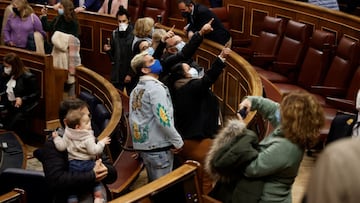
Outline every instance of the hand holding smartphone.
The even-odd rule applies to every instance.
[[[244,107],[237,112],[238,113],[239,113],[242,118],[243,118],[244,120],[247,115],[247,107]]]

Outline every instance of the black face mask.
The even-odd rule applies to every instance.
[[[182,17],[187,18],[190,16],[190,13],[186,12],[181,12]]]
[[[17,8],[13,7],[12,9],[14,13],[18,16],[20,16],[20,12]]]

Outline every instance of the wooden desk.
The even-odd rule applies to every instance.
[[[10,131],[3,131],[1,132],[0,133],[0,147],[2,143],[2,142],[6,142],[9,148],[5,149],[4,150],[1,146],[0,153],[0,174],[4,169],[9,168],[25,168],[26,166],[26,149],[22,141],[21,140],[14,132]]]

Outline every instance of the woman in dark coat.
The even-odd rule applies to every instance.
[[[1,79],[4,86],[1,88],[5,90],[1,96],[1,103],[6,111],[6,114],[3,115],[2,121],[5,129],[15,131],[23,140],[30,127],[28,121],[30,116],[33,109],[37,106],[40,94],[40,89],[37,82],[36,78],[24,65],[19,56],[14,53],[8,53],[3,57],[4,72]]]

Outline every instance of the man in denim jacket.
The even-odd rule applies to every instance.
[[[138,151],[140,156],[143,160],[147,171],[149,183],[154,180],[172,171],[173,167],[174,154],[178,153],[182,149],[183,141],[180,135],[177,131],[174,126],[173,108],[169,90],[163,83],[158,80],[162,67],[159,60],[155,59],[146,52],[142,52],[134,57],[131,62],[131,67],[140,77],[139,82],[130,95],[130,109],[129,120],[134,149]]]

